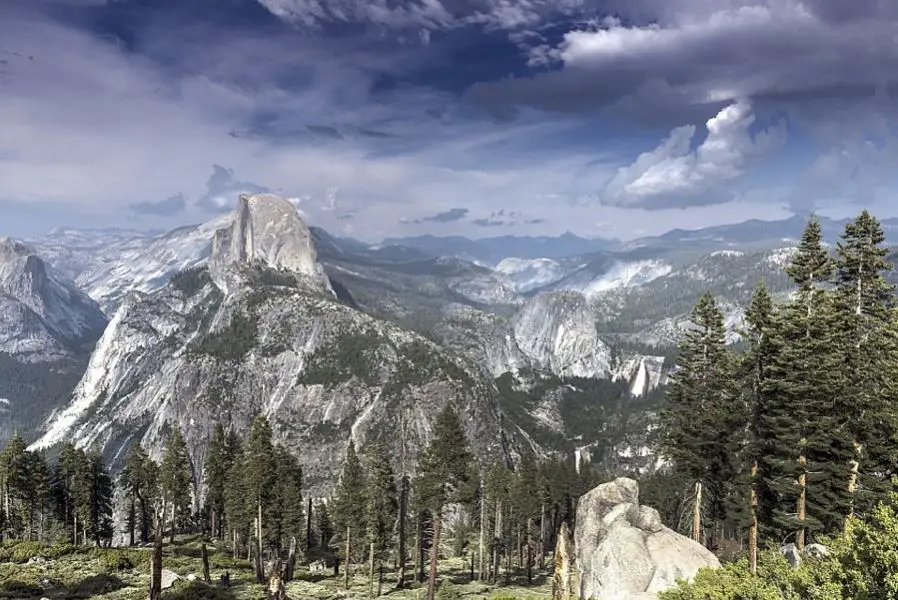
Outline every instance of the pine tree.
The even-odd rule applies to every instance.
[[[27,503],[29,480],[29,456],[26,443],[16,431],[12,438],[8,441],[0,455],[0,474],[3,486],[3,506],[7,524],[7,535],[14,538],[24,538],[24,532],[28,526],[25,507]]]
[[[822,233],[818,220],[811,218],[786,271],[798,288],[791,299],[778,313],[770,340],[775,358],[762,388],[768,400],[765,412],[760,417],[760,424],[768,440],[767,451],[760,462],[766,488],[773,495],[765,505],[776,505],[769,516],[769,530],[781,540],[794,531],[796,546],[803,547],[808,535],[823,529],[841,512],[827,491],[826,481],[833,479],[832,468],[842,462],[838,457],[845,449],[832,441],[827,432],[831,427],[834,378],[838,372],[834,359],[832,334],[833,304],[828,289],[832,278],[833,264],[822,243]]]
[[[739,479],[745,480],[748,491],[747,514],[749,529],[749,556],[752,572],[756,572],[757,564],[758,541],[761,522],[771,517],[776,499],[775,495],[765,484],[772,476],[763,461],[764,457],[775,452],[775,432],[769,431],[763,418],[768,412],[771,402],[768,393],[772,367],[776,361],[775,347],[772,340],[775,323],[775,317],[773,303],[767,286],[762,282],[757,286],[746,314],[747,329],[744,334],[747,342],[747,348],[740,363],[740,378],[744,386],[746,426],[743,432],[744,438],[740,454],[742,475]],[[738,499],[744,495],[736,493]]]
[[[834,413],[842,417],[835,430],[834,443],[850,443],[849,471],[847,480],[833,482],[834,493],[842,492],[847,511],[864,513],[885,497],[898,460],[898,413],[898,379],[895,374],[898,357],[894,287],[887,283],[884,276],[892,267],[886,260],[885,236],[880,223],[865,209],[854,221],[847,224],[837,247],[837,276],[836,305],[838,312],[836,334],[841,356],[839,387]]]
[[[113,535],[113,502],[114,490],[113,481],[108,468],[99,451],[93,451],[87,457],[89,468],[89,510],[87,522],[87,535],[93,538],[97,546],[108,544]]]
[[[121,484],[130,503],[134,516],[129,528],[129,536],[133,543],[135,530],[139,531],[139,538],[142,543],[148,542],[150,530],[153,524],[153,513],[155,501],[158,494],[158,485],[159,469],[157,464],[150,459],[139,443],[135,441],[126,460],[122,473]]]
[[[302,469],[297,458],[281,446],[276,446],[277,475],[277,497],[273,513],[274,536],[277,547],[282,548],[289,545],[291,538],[303,539],[306,529],[306,522],[303,508],[304,504],[302,493]]]
[[[254,418],[245,449],[243,460],[243,473],[242,490],[248,505],[248,513],[252,515],[254,525],[253,536],[256,541],[253,554],[256,564],[256,572],[257,580],[262,581],[264,577],[261,559],[265,545],[274,546],[278,543],[276,527],[270,527],[276,521],[277,477],[277,459],[272,439],[273,435],[270,423],[265,415],[259,414]]]
[[[381,567],[388,556],[393,546],[393,534],[398,514],[398,499],[395,479],[385,444],[379,441],[372,444],[368,451],[367,460],[366,512],[367,540],[369,544],[373,544],[375,560]]]
[[[359,539],[367,530],[365,519],[367,501],[365,495],[367,484],[360,460],[356,452],[354,442],[350,440],[346,449],[341,476],[334,492],[331,504],[331,515],[336,530],[344,540],[348,532],[351,539]],[[361,552],[353,551],[352,555],[358,557],[363,556]],[[361,548],[361,543],[355,545]]]
[[[171,527],[170,534],[172,543],[177,530],[184,524],[189,513],[191,492],[193,479],[192,475],[193,471],[186,444],[182,436],[180,428],[176,425],[171,431],[165,442],[159,477],[163,498],[163,507],[171,513]]]
[[[90,502],[90,464],[85,453],[69,442],[64,445],[60,453],[53,475],[53,494],[55,501],[57,518],[64,523],[73,543],[78,544],[86,541],[87,527]]]
[[[725,329],[723,313],[712,295],[705,292],[694,308],[690,317],[691,325],[683,336],[676,370],[672,375],[667,394],[667,406],[661,413],[661,445],[663,454],[671,459],[674,469],[695,485],[692,535],[698,542],[705,520],[719,527],[727,516],[727,495],[734,473],[731,444],[738,427],[740,414],[735,388],[733,360],[726,348]]]
[[[229,480],[231,470],[241,451],[239,441],[239,437],[235,439],[233,432],[227,434],[222,424],[218,423],[213,427],[213,433],[206,451],[204,467],[204,480],[207,486],[206,505],[211,521],[211,532],[213,537],[220,537],[223,531],[222,522],[225,513],[226,489],[234,483]]]
[[[314,509],[315,521],[315,527],[320,548],[328,548],[330,544],[330,540],[334,535],[334,526],[332,522],[327,503],[323,502],[316,504]]]
[[[476,491],[476,481],[472,469],[473,462],[457,411],[451,402],[447,402],[435,421],[431,440],[422,454],[420,461],[420,471],[417,486],[422,504],[431,512],[433,524],[433,539],[431,547],[431,557],[427,599],[434,600],[438,550],[442,524],[442,511],[448,502],[473,503]]]

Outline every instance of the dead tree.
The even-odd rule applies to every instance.
[[[162,546],[161,537],[157,537],[154,545],[151,562],[151,581],[149,595],[149,600],[161,600],[162,596]]]
[[[209,560],[207,548],[204,542],[201,547],[201,551],[203,570],[203,580],[207,583],[211,583]]]
[[[287,561],[284,574],[284,580],[288,582],[292,581],[294,578],[295,568],[297,557],[297,541],[294,535],[291,539]]]
[[[574,550],[570,530],[566,521],[562,523],[558,534],[554,557],[555,567],[554,571],[552,596],[553,600],[572,600],[580,596],[574,588],[574,568],[573,564]]]

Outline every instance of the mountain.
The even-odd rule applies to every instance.
[[[323,492],[337,471],[346,441],[351,437],[360,443],[376,438],[386,438],[399,462],[411,469],[428,436],[435,415],[449,399],[458,403],[477,455],[485,460],[503,459],[515,432],[503,430],[496,390],[491,379],[475,363],[393,323],[377,319],[338,300],[318,260],[311,233],[287,201],[272,195],[243,196],[228,224],[214,232],[208,264],[183,271],[153,293],[127,292],[98,345],[70,403],[56,412],[34,448],[47,448],[69,439],[81,446],[97,445],[119,467],[128,445],[138,440],[158,459],[166,432],[177,423],[184,431],[195,469],[202,469],[204,446],[216,421],[246,429],[255,413],[262,412],[270,418],[277,437],[303,461],[305,478],[313,492]]]
[[[0,440],[6,439],[14,428],[30,434],[52,409],[70,393],[83,369],[90,351],[106,325],[106,319],[95,302],[76,287],[74,283],[46,264],[28,244],[8,238],[0,238]]]
[[[587,239],[567,232],[559,236],[504,236],[473,239],[462,236],[451,236],[441,237],[429,235],[384,239],[380,246],[384,247],[395,246],[412,248],[433,256],[453,256],[483,264],[494,265],[506,258],[513,257],[528,259],[553,259],[579,255],[613,248],[619,243],[615,240]]]

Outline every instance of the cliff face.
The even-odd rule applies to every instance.
[[[0,238],[0,351],[27,362],[55,360],[72,356],[81,346],[93,343],[103,330],[106,320],[96,303],[77,289],[73,283],[51,269],[24,243],[8,238]]]
[[[476,454],[485,459],[500,458],[504,453],[498,406],[491,384],[471,362],[395,325],[375,319],[338,301],[321,269],[306,228],[290,204],[276,196],[242,197],[231,227],[216,232],[209,266],[181,273],[162,289],[150,294],[132,292],[125,299],[100,340],[71,403],[51,416],[44,436],[33,445],[41,449],[69,439],[84,447],[96,444],[118,465],[130,444],[137,440],[157,459],[169,428],[176,424],[183,429],[196,469],[202,469],[205,446],[216,421],[247,429],[254,414],[262,412],[271,420],[277,439],[293,450],[303,463],[311,493],[323,493],[337,473],[348,438],[360,444],[381,436],[391,444],[397,468],[413,469],[418,453],[430,436],[431,423],[447,401],[457,401]]]

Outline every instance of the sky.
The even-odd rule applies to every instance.
[[[0,235],[36,236],[58,226],[163,229],[209,220],[234,207],[239,192],[273,191],[291,199],[310,223],[365,241],[413,235],[555,235],[570,231],[582,236],[625,239],[752,218],[777,219],[812,210],[833,218],[854,215],[865,206],[884,218],[898,215],[898,101],[898,3],[888,0],[6,0],[0,3]]]

